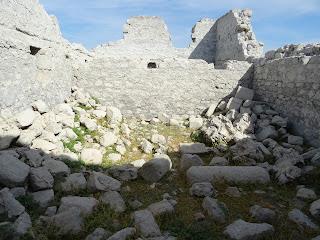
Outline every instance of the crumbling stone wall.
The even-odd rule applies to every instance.
[[[17,111],[29,106],[35,101],[40,99],[45,101],[51,105],[61,102],[69,95],[73,77],[72,66],[77,66],[77,61],[84,61],[83,57],[87,54],[77,46],[69,44],[61,35],[56,18],[47,14],[37,0],[10,0],[8,1],[0,1],[0,7],[1,11],[0,18],[0,102],[0,111],[7,110]]]
[[[176,50],[172,45],[171,38],[166,25],[163,20],[159,17],[151,16],[136,16],[138,17],[133,17],[127,20],[127,22],[124,26],[123,31],[123,39],[115,42],[111,42],[106,44],[101,45],[93,50],[97,55],[101,56],[103,55],[109,57],[131,57],[135,58],[140,57],[168,57],[176,55]]]
[[[277,110],[289,119],[291,124],[291,128],[298,134],[303,135],[309,140],[312,145],[320,146],[320,65],[320,54],[313,56],[294,56],[286,58],[281,58],[268,61],[264,59],[255,65],[253,87],[256,92],[256,99],[268,102]]]
[[[217,20],[216,25],[216,53],[215,60],[216,64],[228,60],[233,60],[244,61],[250,58],[257,58],[262,56],[263,50],[263,44],[258,42],[252,29],[251,22],[252,10],[232,10],[222,17]]]
[[[241,79],[247,78],[246,73],[250,67],[250,63],[243,63],[242,69],[234,70],[220,70],[214,69],[214,64],[208,64],[202,60],[176,59],[172,58],[160,59],[151,59],[141,58],[137,59],[129,58],[95,58],[78,71],[76,75],[78,85],[84,88],[99,99],[104,103],[119,107],[124,114],[129,115],[135,115],[144,114],[149,117],[156,116],[161,113],[166,113],[170,115],[181,115],[196,114],[200,113],[213,103],[217,102],[231,94],[236,87],[241,83]]]
[[[204,18],[196,23],[194,27],[192,28],[192,32],[191,39],[192,37],[192,42],[188,48],[187,47],[187,51],[190,51],[189,56],[190,59],[202,59],[209,63],[214,63],[215,59],[216,51],[216,29],[215,20],[207,18]]]

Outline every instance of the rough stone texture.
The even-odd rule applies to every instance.
[[[19,186],[23,185],[30,171],[30,167],[18,159],[11,155],[5,154],[1,155],[0,156],[0,183],[5,186],[10,187]]]
[[[216,31],[215,20],[207,18],[204,18],[197,22],[192,29],[192,33],[191,38],[192,38],[192,42],[187,50],[191,52],[189,58],[192,59],[202,59],[209,63],[213,63],[215,61],[216,47]]]
[[[139,173],[143,178],[145,180],[151,182],[156,182],[158,181],[171,169],[172,165],[171,159],[166,155],[160,155],[147,162],[139,169]]]
[[[137,59],[125,57],[120,59],[116,58],[106,58],[98,57],[84,65],[75,73],[77,78],[77,85],[86,89],[90,94],[99,98],[103,103],[118,106],[125,115],[132,115],[147,114],[151,116],[157,116],[161,111],[171,115],[178,114],[198,114],[205,110],[212,102],[218,102],[230,94],[236,87],[250,75],[248,70],[250,65],[243,69],[237,70],[230,70],[214,69],[213,65],[208,64],[202,60],[175,59],[171,58],[159,59]],[[149,62],[153,62],[158,66],[154,70],[147,67]]]
[[[255,91],[255,97],[260,100],[270,103],[273,108],[285,116],[289,118],[289,127],[292,128],[297,135],[302,135],[307,139],[309,143],[316,146],[320,146],[320,97],[318,93],[320,89],[319,79],[320,77],[320,56],[296,56],[288,58],[282,58],[269,61],[265,60],[256,64],[254,72],[253,88]]]
[[[203,209],[207,212],[208,215],[213,218],[213,220],[219,223],[225,223],[228,212],[227,208],[224,203],[220,202],[216,199],[211,198],[209,197],[205,197],[202,204]]]
[[[233,240],[254,240],[265,239],[272,236],[273,235],[275,230],[274,229],[272,225],[265,223],[252,223],[246,222],[240,219],[234,222],[228,226],[224,232],[224,234]]]
[[[81,173],[73,173],[65,179],[65,181],[61,183],[61,187],[62,191],[67,192],[77,192],[77,191],[86,189],[87,185],[87,182],[83,174]]]
[[[252,184],[260,183],[265,184],[270,182],[270,177],[268,171],[260,167],[252,166],[254,167],[248,166],[195,166],[190,168],[187,172],[187,177],[189,182],[192,183],[219,181],[223,180],[230,183],[238,183],[247,184],[254,183]]]
[[[36,191],[45,189],[52,188],[54,183],[54,179],[46,167],[41,167],[39,168],[31,168],[30,175],[30,182],[32,189]]]
[[[51,189],[42,191],[34,192],[30,194],[36,203],[38,203],[40,207],[44,208],[49,206],[49,205],[54,199],[54,191]]]
[[[110,234],[109,232],[102,228],[96,228],[92,233],[85,238],[85,240],[102,240],[107,239]]]
[[[87,183],[88,188],[92,191],[108,191],[113,190],[111,191],[116,191],[120,190],[121,184],[121,182],[109,176],[99,172],[92,172],[90,175],[88,180]]]
[[[124,212],[126,209],[126,205],[123,199],[119,193],[115,191],[108,191],[101,195],[100,200],[102,202],[105,204],[110,205],[108,206],[116,212]]]
[[[11,193],[8,188],[3,188],[0,192],[0,212],[6,214],[8,218],[17,217],[25,211],[25,207],[18,202]]]
[[[181,156],[180,163],[180,169],[181,171],[185,171],[189,169],[192,166],[201,166],[203,165],[203,161],[198,155],[192,154],[184,154]]]
[[[27,233],[27,232],[32,226],[32,224],[31,219],[28,213],[24,212],[24,213],[20,215],[14,223],[14,227],[15,233],[19,236],[21,236]]]
[[[138,233],[139,233],[144,237],[146,238],[151,237],[157,237],[161,236],[161,232],[152,214],[149,210],[141,210],[140,211],[136,211],[133,215],[135,228],[137,229]]]
[[[72,45],[62,38],[56,18],[48,15],[41,5],[35,0],[0,1],[1,16],[0,23],[0,60],[1,58],[0,75],[0,110],[7,108],[17,111],[32,105],[32,103],[38,100],[42,100],[51,105],[61,102],[69,95],[72,83],[72,64],[75,68],[79,60],[84,62],[84,56],[87,55],[86,50],[76,45]],[[79,57],[78,61],[75,55]]]
[[[221,62],[227,60],[238,60],[243,61],[251,57],[262,57],[262,44],[257,42],[251,26],[251,21],[250,19],[252,14],[251,10],[232,10],[222,17],[216,21],[217,32],[216,53],[215,59],[216,63]]]
[[[319,226],[314,223],[311,219],[300,210],[298,209],[294,209],[288,213],[288,219],[295,223],[300,227],[298,228],[309,230],[319,230]]]
[[[207,182],[202,182],[204,183],[194,183],[190,189],[189,191],[190,195],[199,197],[203,197],[212,196],[215,192],[215,191],[211,183]]]
[[[117,232],[107,239],[108,240],[125,240],[131,237],[136,233],[136,229],[131,227],[130,227],[123,229]]]
[[[174,212],[174,208],[170,202],[168,200],[164,199],[164,200],[149,205],[147,208],[153,215],[155,217],[159,215],[165,214],[169,214],[173,212]]]
[[[58,210],[58,214],[59,213],[69,210],[71,208],[76,208],[80,210],[82,215],[86,216],[87,215],[91,214],[98,204],[98,202],[95,198],[91,197],[67,196],[69,197],[65,197],[61,198],[61,204]]]
[[[52,224],[58,228],[58,234],[75,234],[79,233],[82,229],[84,222],[83,218],[81,215],[81,210],[78,208],[70,208],[49,218],[44,218],[44,221],[48,223],[48,224]]]

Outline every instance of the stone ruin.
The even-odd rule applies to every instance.
[[[136,200],[123,199],[121,195],[128,194],[130,186],[122,187],[139,177],[150,184],[150,189],[155,189],[170,172],[175,181],[178,177],[173,169],[178,168],[191,186],[190,196],[204,198],[201,206],[206,214],[217,224],[227,223],[227,207],[219,199],[215,187],[221,180],[231,184],[268,184],[272,181],[281,185],[295,182],[311,173],[320,163],[320,44],[288,45],[263,55],[263,44],[257,41],[251,25],[252,10],[233,10],[216,20],[205,18],[197,22],[192,29],[190,45],[186,48],[174,48],[168,28],[161,18],[145,16],[131,17],[124,26],[123,39],[98,46],[94,49],[88,50],[63,38],[56,17],[48,15],[37,0],[0,1],[0,188],[0,240],[2,228],[6,228],[7,239],[17,239],[28,233],[34,240],[38,235],[29,232],[33,224],[25,206],[15,199],[31,196],[45,212],[38,220],[56,227],[59,235],[83,233],[84,221],[101,202],[111,207],[115,212],[125,214],[133,208],[134,225],[111,233],[99,227],[85,239],[126,239],[134,236],[138,239],[176,239],[171,232],[162,233],[154,217],[174,212],[179,203],[175,197],[182,187],[171,194],[166,193],[160,202],[153,203],[142,209],[143,204]],[[255,205],[250,208],[251,219],[255,219],[255,223],[237,219],[226,227],[223,235],[229,239],[267,239],[280,229],[274,224],[276,212],[270,209]],[[319,228],[313,219],[319,220],[320,205],[317,195],[312,189],[298,185],[296,198],[300,201],[314,201],[310,207],[311,219],[296,207],[288,213],[288,219],[301,229],[310,231],[319,234]],[[178,165],[171,159],[169,137],[159,134],[161,127],[147,131],[147,136],[140,137],[144,125],[159,126],[178,127],[181,139],[189,129],[205,143],[179,143],[181,158]],[[151,161],[137,160],[124,165],[119,165],[128,151],[140,151]],[[231,197],[240,197],[243,190],[229,186],[225,194]],[[77,162],[85,163],[81,169],[74,170],[66,161]],[[201,154],[211,154],[212,159],[209,165],[200,158]],[[116,166],[104,170],[105,157]],[[202,213],[196,213],[196,221],[206,219]],[[88,166],[92,164],[102,168],[92,169]],[[7,215],[7,221],[2,222],[2,214]],[[81,191],[88,191],[91,195],[81,195]],[[137,137],[133,132],[141,131]]]

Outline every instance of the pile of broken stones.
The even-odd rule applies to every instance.
[[[32,230],[34,224],[54,226],[57,235],[78,234],[83,230],[86,217],[90,216],[100,204],[105,204],[118,214],[128,211],[127,205],[136,210],[132,213],[133,225],[112,233],[102,228],[97,228],[85,238],[89,240],[162,239],[177,239],[169,233],[161,231],[156,221],[157,216],[173,213],[178,202],[167,193],[162,200],[141,209],[142,203],[138,201],[130,202],[120,195],[123,183],[141,178],[152,185],[173,172],[173,163],[167,154],[168,148],[167,138],[155,132],[152,136],[140,139],[140,152],[152,155],[151,160],[138,160],[125,164],[120,164],[131,144],[131,131],[137,127],[137,122],[133,123],[124,119],[119,109],[102,105],[81,89],[74,87],[70,98],[63,103],[51,108],[40,99],[29,108],[16,115],[4,114],[0,120],[0,198],[1,234],[8,239],[18,239],[27,234],[37,240]],[[285,184],[307,174],[320,164],[320,149],[307,148],[303,138],[289,134],[287,129],[288,119],[282,117],[266,103],[253,101],[253,90],[243,87],[239,87],[234,97],[209,107],[203,116],[192,116],[187,119],[170,118],[164,114],[149,120],[141,120],[139,124],[155,124],[162,123],[183,128],[187,125],[202,136],[209,147],[202,143],[180,143],[181,158],[179,165],[179,172],[185,174],[190,185],[190,196],[203,199],[202,206],[205,213],[217,223],[226,223],[228,209],[226,205],[214,198],[217,194],[214,184],[220,181],[236,184],[269,184],[272,178],[280,184]],[[275,228],[271,225],[277,214],[274,210],[255,205],[250,208],[250,213],[255,222],[247,222],[241,219],[236,220],[225,228],[224,235],[230,239],[263,239],[275,235]],[[320,219],[320,200],[312,189],[300,186],[297,192],[297,198],[304,200],[313,200],[309,210],[312,218],[299,209],[293,209],[288,215],[289,219],[303,229],[320,230],[314,219]],[[36,220],[32,219],[18,198],[29,196],[37,203],[42,212],[41,216]],[[199,155],[214,151],[215,155],[207,167]],[[82,168],[74,172],[68,163],[82,162]],[[87,166],[103,166],[106,160],[112,164],[107,169],[98,167],[93,170]],[[241,195],[237,187],[229,187],[230,195]],[[57,199],[54,186],[58,184],[63,197]],[[93,194],[84,197],[75,194],[86,190]]]

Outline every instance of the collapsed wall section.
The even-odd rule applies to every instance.
[[[291,124],[291,128],[298,134],[305,136],[313,146],[320,146],[320,65],[320,55],[313,56],[295,56],[284,58],[274,59],[270,61],[263,60],[255,65],[253,87],[255,89],[257,99],[265,101],[271,104],[278,111],[289,118]]]

